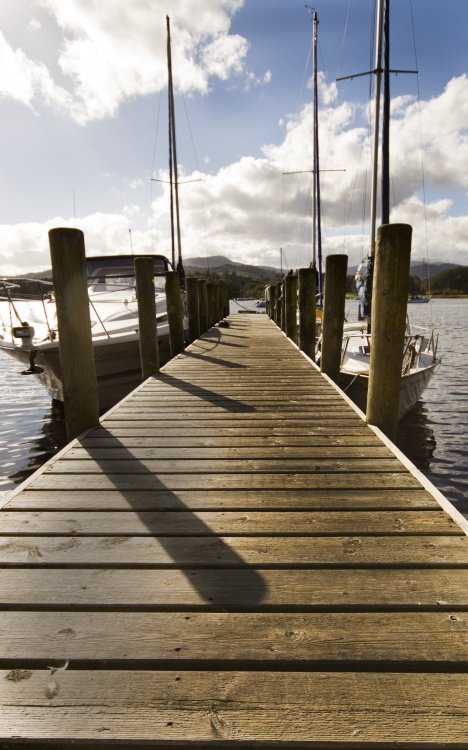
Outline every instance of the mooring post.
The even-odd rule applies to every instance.
[[[342,348],[346,287],[347,265],[348,259],[347,255],[340,254],[326,256],[325,289],[323,311],[323,325],[321,359],[321,371],[327,375],[338,384],[339,378]]]
[[[199,286],[199,308],[200,330],[200,335],[203,335],[207,331],[208,327],[208,301],[207,284],[207,280],[203,278],[198,280]]]
[[[315,361],[316,323],[316,271],[312,268],[302,268],[298,270],[298,293],[299,315],[299,348],[309,357]]]
[[[274,321],[279,328],[281,328],[282,314],[282,305],[283,301],[282,298],[283,286],[281,281],[276,283],[276,293],[275,314]]]
[[[281,283],[281,321],[280,326],[282,331],[285,332],[286,330],[286,283],[284,278]]]
[[[406,322],[412,231],[412,226],[405,224],[390,224],[379,227],[377,237],[373,281],[371,321],[371,342],[370,371],[366,413],[368,423],[378,427],[392,440],[396,438]]]
[[[190,343],[194,341],[200,337],[199,295],[199,283],[197,278],[193,277],[186,277],[186,295],[187,305],[188,327],[188,339]]]
[[[207,304],[208,314],[208,327],[212,327],[214,323],[215,311],[215,286],[214,282],[207,282],[207,300],[208,306]]]
[[[183,318],[183,308],[178,271],[168,271],[165,275],[167,310],[169,329],[171,356],[173,357],[183,351],[185,346]]]
[[[222,318],[222,288],[220,283],[216,283],[215,286],[215,323],[219,322]]]
[[[289,273],[285,278],[285,334],[295,343],[297,343],[297,290],[298,286],[297,277],[295,274]]]
[[[136,286],[136,291],[138,307],[140,359],[143,380],[158,372],[160,365],[158,339],[157,331],[156,310],[154,279],[154,262],[152,258],[146,257],[135,257],[134,262]]]
[[[269,317],[275,321],[276,313],[276,298],[277,284],[271,284],[269,288],[269,306],[268,311]]]
[[[223,317],[225,317],[229,316],[230,312],[230,303],[229,290],[225,287],[224,286],[223,293],[224,306],[223,309]]]
[[[86,429],[99,424],[99,407],[96,370],[93,350],[86,269],[84,236],[82,231],[74,228],[57,228],[49,231],[49,241],[59,336],[59,349],[62,374],[62,383],[67,437],[70,441]]]

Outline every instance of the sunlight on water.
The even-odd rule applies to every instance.
[[[53,455],[65,442],[65,434],[62,411],[51,404],[51,400],[43,386],[32,376],[21,375],[22,365],[0,351],[0,496],[12,489]]]

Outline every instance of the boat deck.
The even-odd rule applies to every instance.
[[[0,513],[1,682],[0,741],[2,748],[264,748],[468,748],[468,543],[463,520],[442,507],[436,491],[416,474],[264,315],[232,315],[229,328],[214,328],[103,417],[101,424],[73,442],[22,486]]]

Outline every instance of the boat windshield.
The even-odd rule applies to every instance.
[[[98,279],[111,278],[121,279],[130,277],[134,277],[134,261],[135,257],[152,257],[154,264],[154,272],[156,276],[164,275],[169,269],[170,265],[168,260],[163,255],[134,256],[126,255],[114,256],[92,257],[86,259],[87,276],[89,281],[97,281]]]

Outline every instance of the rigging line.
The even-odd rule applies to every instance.
[[[341,68],[341,63],[344,51],[344,46],[347,33],[350,15],[351,5],[351,0],[348,0],[348,4],[346,17],[343,32],[340,49],[338,57],[337,68],[335,79],[339,77],[339,75]]]
[[[186,120],[190,138],[196,170],[201,174],[201,170],[191,124],[187,105],[185,96],[182,93],[182,98]],[[202,229],[204,238],[208,237],[208,224],[206,208],[206,200],[203,200],[201,213],[202,219]],[[208,251],[207,243],[203,242],[205,256],[207,255]]]
[[[419,74],[417,72],[416,77],[417,100],[418,108],[419,136],[420,140],[421,168],[421,177],[422,183],[423,205],[424,218],[425,238],[426,262],[428,294],[431,295],[430,276],[428,231],[427,220],[426,189],[425,184],[424,156],[422,130],[421,105],[420,97]],[[415,61],[415,68],[419,70],[414,19],[413,6],[412,0],[409,1],[411,18],[412,33]],[[432,306],[429,305],[430,320],[432,326]]]
[[[182,98],[187,124],[188,129],[192,147],[195,165],[196,165],[196,169],[200,172],[199,162],[194,140],[193,134],[187,107],[186,100],[185,96],[182,93]]]
[[[162,91],[159,92],[156,120],[155,132],[154,134],[152,155],[151,164],[151,174],[153,174],[155,166],[157,145],[159,134],[159,128],[161,108],[162,95]],[[150,182],[151,189],[152,188],[151,181]],[[152,198],[152,192],[150,196]]]

